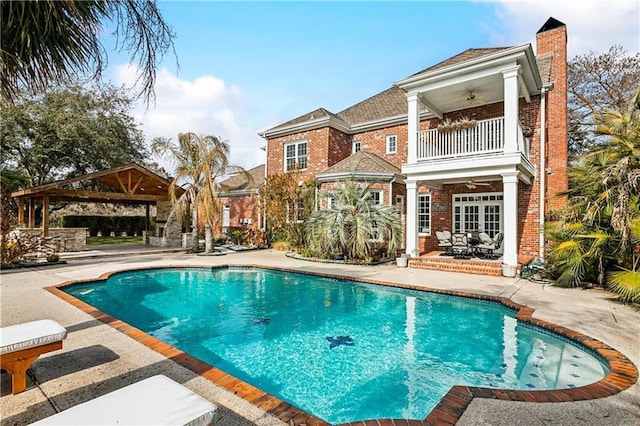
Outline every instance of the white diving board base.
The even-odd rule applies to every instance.
[[[203,426],[215,424],[217,407],[192,391],[163,375],[158,375],[130,385],[76,406],[34,423],[32,425],[176,425]]]

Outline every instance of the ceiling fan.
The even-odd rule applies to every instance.
[[[469,89],[466,95],[466,102],[468,106],[472,106],[485,103],[485,96],[473,89]]]
[[[472,179],[470,179],[464,184],[470,189],[474,189],[478,186],[490,186],[490,183],[480,182],[476,182]]]

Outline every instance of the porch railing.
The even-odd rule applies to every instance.
[[[504,117],[477,121],[474,127],[453,130],[446,132],[434,129],[418,132],[417,149],[417,160],[426,160],[467,156],[482,154],[502,153],[504,149]],[[519,149],[528,156],[528,145],[522,136],[521,125],[517,143]]]

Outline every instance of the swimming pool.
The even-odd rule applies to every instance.
[[[550,332],[516,321],[514,311],[494,302],[397,289],[295,273],[253,268],[224,267],[215,269],[189,268],[155,269],[115,273],[109,279],[65,286],[64,291],[220,369],[331,423],[380,418],[424,418],[454,384],[494,388],[533,390],[578,387],[601,380],[609,370],[594,354]]]

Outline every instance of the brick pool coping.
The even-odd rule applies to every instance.
[[[610,370],[604,378],[597,382],[577,388],[535,391],[527,390],[510,390],[454,385],[433,409],[424,420],[388,419],[369,420],[346,423],[352,425],[437,425],[456,424],[474,398],[483,398],[510,401],[535,402],[571,402],[602,398],[616,394],[632,386],[638,380],[638,370],[626,356],[603,342],[562,326],[532,317],[535,309],[513,302],[509,298],[430,288],[415,285],[321,273],[315,273],[261,265],[242,265],[228,264],[210,267],[199,265],[171,265],[159,267],[144,267],[127,269],[105,273],[94,279],[67,281],[44,289],[95,318],[199,375],[234,394],[266,412],[291,425],[329,425],[325,421],[309,414],[286,402],[230,375],[130,325],[107,314],[61,290],[65,287],[76,284],[106,280],[112,275],[123,272],[152,269],[183,268],[199,269],[256,268],[311,275],[334,279],[482,300],[497,302],[517,312],[516,320],[548,330],[573,341],[593,352],[607,364]]]

